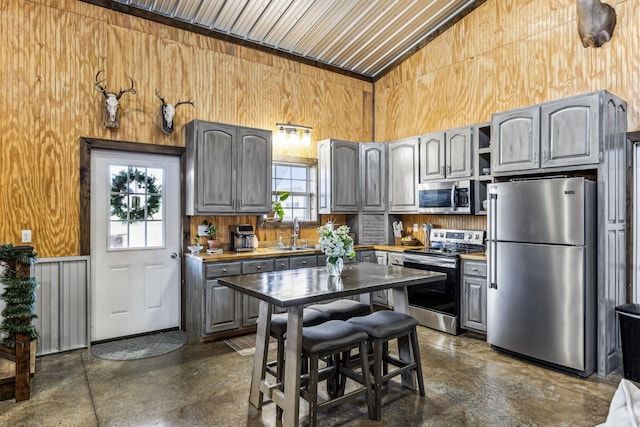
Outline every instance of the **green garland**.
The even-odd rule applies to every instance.
[[[3,339],[0,343],[7,347],[15,347],[15,334],[25,334],[32,340],[37,339],[39,335],[35,327],[30,321],[36,317],[35,312],[36,290],[39,285],[35,277],[27,276],[18,277],[18,271],[9,268],[13,264],[30,266],[34,264],[37,256],[35,252],[14,247],[12,244],[2,244],[0,248],[0,263],[5,268],[0,280],[4,286],[4,291],[1,296],[7,305],[1,312],[3,319],[0,329],[10,334],[7,338]]]
[[[146,174],[136,168],[123,171],[113,177],[111,189],[111,215],[116,216],[122,220],[132,222],[143,221],[148,218],[152,218],[159,211],[161,198],[160,194],[162,187],[156,185],[154,177],[144,175]],[[147,198],[146,203],[139,207],[129,206],[128,197],[131,193],[128,186],[133,182],[139,190],[146,186],[146,192]]]

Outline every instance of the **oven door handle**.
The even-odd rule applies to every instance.
[[[410,263],[414,264],[419,265],[421,269],[427,270],[431,267],[437,267],[441,268],[452,269],[452,270],[456,268],[455,262],[437,261],[431,260],[427,261],[421,260],[405,255],[404,258],[404,266],[407,267],[406,263]]]

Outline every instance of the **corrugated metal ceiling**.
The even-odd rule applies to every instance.
[[[221,35],[241,41],[246,45],[254,44],[281,52],[374,80],[383,75],[461,17],[485,1],[455,0],[231,0],[83,0],[91,3],[175,25],[182,28],[200,28],[208,30],[212,36]]]

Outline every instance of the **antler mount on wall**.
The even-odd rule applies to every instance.
[[[130,76],[131,86],[129,89],[122,89],[116,94],[107,90],[107,86],[101,84],[108,80],[105,78],[99,81],[99,76],[105,70],[101,70],[96,74],[95,81],[95,88],[102,93],[105,99],[104,102],[103,119],[105,127],[110,128],[119,128],[119,119],[118,115],[119,101],[122,95],[126,93],[131,93],[135,95],[136,91],[134,87],[134,81]]]
[[[584,47],[600,47],[605,43],[611,40],[616,23],[616,13],[614,8],[608,4],[603,3],[599,0],[576,0],[577,4],[578,32]]]

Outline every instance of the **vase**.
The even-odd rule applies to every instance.
[[[336,259],[334,263],[330,262],[330,258],[327,259],[326,267],[327,271],[330,276],[340,276],[343,270],[344,265],[344,261],[341,257]]]

